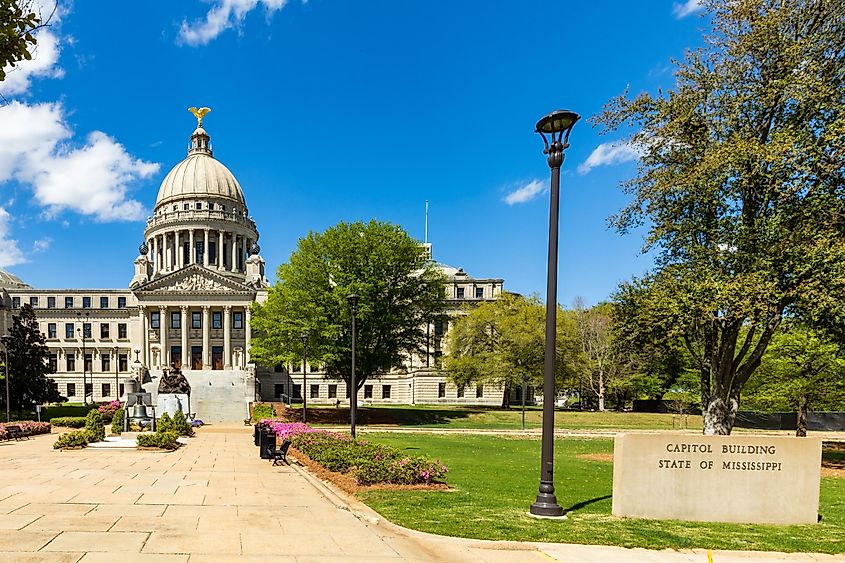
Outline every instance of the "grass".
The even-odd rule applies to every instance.
[[[556,441],[555,470],[558,501],[568,512],[568,519],[560,521],[538,520],[527,515],[527,509],[535,497],[539,478],[540,441],[536,439],[514,439],[479,435],[389,434],[367,434],[368,440],[384,443],[439,459],[449,467],[448,481],[453,491],[371,491],[359,495],[364,502],[397,524],[431,533],[471,538],[615,545],[656,549],[669,548],[697,548],[845,553],[845,479],[822,478],[820,508],[823,518],[820,524],[795,526],[753,525],[624,519],[611,516],[612,462],[583,459],[580,454],[612,454],[612,441],[605,439],[565,439]],[[705,496],[702,501],[720,502],[716,491]]]
[[[518,407],[509,409],[494,408],[481,406],[401,405],[374,405],[358,408],[358,423],[364,425],[402,426],[424,428],[514,430],[521,430],[521,411]],[[618,429],[635,430],[670,430],[679,425],[679,418],[671,414],[618,412],[556,411],[555,416],[555,427],[562,430],[614,430]],[[307,415],[310,424],[323,425],[348,425],[349,413],[348,408],[320,407],[309,407]],[[542,410],[538,407],[525,408],[526,429],[540,429],[542,425]],[[689,429],[701,429],[701,417],[690,415],[687,420]],[[301,420],[301,409],[288,409],[291,419]]]

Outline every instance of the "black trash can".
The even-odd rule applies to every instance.
[[[259,446],[260,444],[260,433],[261,433],[263,429],[263,425],[259,423],[258,423],[254,425],[254,442],[255,446]]]
[[[267,429],[261,433],[260,448],[260,459],[271,459],[271,450],[275,449],[276,433],[269,429]]]

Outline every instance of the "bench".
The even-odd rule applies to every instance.
[[[20,440],[23,438],[29,438],[22,430],[20,426],[12,425],[8,425],[10,426],[5,426],[5,429],[9,440],[10,439]]]
[[[286,458],[286,454],[292,443],[290,440],[284,440],[281,446],[275,447],[271,446],[268,450],[272,461],[274,466],[278,465],[281,461],[288,465]]]

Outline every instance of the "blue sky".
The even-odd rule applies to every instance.
[[[0,113],[0,265],[38,288],[126,288],[145,225],[165,173],[184,157],[195,120],[185,109],[193,105],[213,108],[205,123],[217,157],[237,175],[261,234],[262,253],[271,276],[309,230],[322,230],[340,221],[379,219],[397,223],[422,240],[425,200],[430,202],[429,237],[436,259],[480,277],[503,277],[508,290],[544,294],[548,216],[548,171],[534,123],[551,109],[570,108],[585,117],[573,130],[562,179],[559,300],[566,305],[579,295],[589,304],[606,299],[620,281],[648,270],[652,259],[640,254],[642,233],[621,237],[606,222],[627,201],[617,184],[635,171],[634,155],[620,133],[602,136],[586,120],[615,95],[672,86],[671,60],[700,43],[704,25],[696,1],[602,2],[418,2],[330,0],[216,0],[209,2],[149,0],[142,3],[63,2],[53,26],[41,34],[37,57],[0,83],[5,102]]]

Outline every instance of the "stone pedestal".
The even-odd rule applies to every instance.
[[[187,394],[181,394],[159,393],[157,399],[157,403],[156,413],[159,417],[166,412],[172,418],[174,414],[178,411],[185,413],[189,413],[189,399]]]

